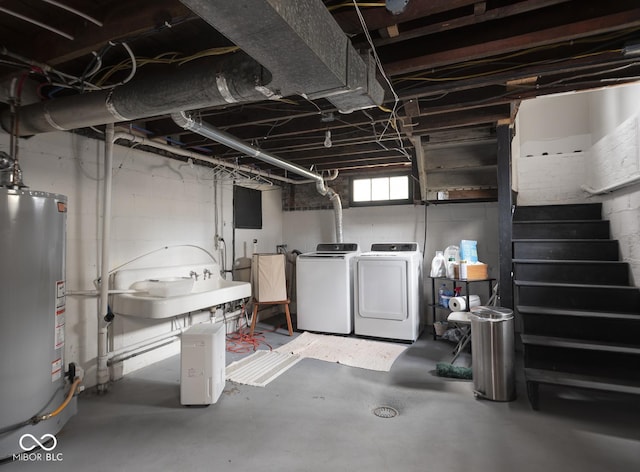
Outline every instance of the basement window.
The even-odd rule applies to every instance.
[[[411,204],[411,180],[408,175],[388,175],[390,176],[367,178],[351,178],[350,204],[353,206],[378,205],[403,204]]]

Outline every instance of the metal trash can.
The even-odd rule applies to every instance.
[[[478,397],[496,401],[512,401],[515,397],[514,346],[514,318],[512,310],[500,307],[490,307],[480,306],[473,309],[469,316],[471,323],[472,366],[474,394]]]

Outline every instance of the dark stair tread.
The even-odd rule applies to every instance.
[[[592,239],[587,238],[581,239],[562,239],[526,238],[518,239],[516,236],[512,241],[513,254],[515,258],[525,259],[562,260],[597,260],[620,261],[619,246],[619,241],[612,239],[604,239],[600,238]]]
[[[552,218],[560,217],[565,218],[587,218],[600,219],[602,215],[602,204],[598,202],[596,203],[564,204],[556,205],[524,205],[516,206],[513,216],[515,220],[547,217]]]
[[[613,265],[628,266],[628,262],[619,261],[603,260],[594,260],[560,259],[525,259],[520,258],[516,259],[512,259],[513,263],[526,264],[571,264],[594,265]]]
[[[614,352],[630,354],[640,354],[640,345],[634,345],[608,342],[567,338],[535,335],[522,334],[521,339],[524,345],[529,344],[543,346],[556,347],[597,351]]]
[[[519,243],[584,243],[609,244],[616,242],[617,240],[610,239],[594,238],[572,238],[574,239],[566,238],[515,238],[511,241]]]
[[[624,380],[617,378],[612,378],[601,376],[593,376],[541,369],[525,368],[525,377],[528,382],[533,382],[594,389],[636,394],[640,394],[640,381],[635,381],[630,379]]]
[[[565,259],[557,257],[544,259],[535,258],[516,258],[512,260],[515,279],[522,281],[538,281],[550,283],[560,283],[597,284],[611,286],[629,286],[629,262],[606,260]]]
[[[543,220],[513,220],[513,224],[561,224],[565,223],[569,224],[586,223],[590,224],[597,223],[608,224],[608,220],[596,219],[547,219]]]
[[[538,238],[543,239],[611,239],[611,223],[607,220],[534,220],[532,221],[513,221],[512,226],[512,235],[513,239],[534,239]]]
[[[523,280],[514,280],[514,284],[517,286],[544,287],[574,288],[593,289],[609,289],[635,291],[640,290],[638,287],[629,285],[613,285],[591,284],[580,284],[560,282],[547,282]]]
[[[640,320],[640,313],[610,312],[583,310],[578,310],[564,309],[548,307],[534,306],[518,305],[516,309],[519,314],[528,314],[551,315],[564,316],[587,317],[613,319],[619,319]]]

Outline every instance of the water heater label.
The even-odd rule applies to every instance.
[[[64,346],[64,324],[60,325],[62,326],[56,326],[55,331],[55,349],[59,349]]]
[[[64,332],[65,322],[66,300],[65,281],[58,281],[56,284],[56,305],[54,331],[54,347],[56,350],[62,348],[64,345]]]
[[[56,295],[57,299],[64,299],[65,295],[65,281],[57,281],[56,284]]]
[[[52,382],[54,382],[62,377],[62,373],[63,363],[62,358],[58,358],[52,362],[52,366],[51,371]]]

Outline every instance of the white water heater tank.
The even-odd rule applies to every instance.
[[[66,308],[65,259],[66,196],[24,189],[0,187],[0,459],[24,452],[58,433],[76,411],[76,398],[57,416],[32,424],[29,420],[35,416],[49,413],[59,407],[65,399],[65,384],[64,333]]]

